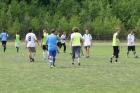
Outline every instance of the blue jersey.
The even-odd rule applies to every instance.
[[[7,41],[8,35],[6,32],[2,32],[0,35],[1,41]]]
[[[57,50],[57,45],[58,37],[56,35],[52,34],[48,36],[46,40],[46,42],[48,45],[48,50]]]

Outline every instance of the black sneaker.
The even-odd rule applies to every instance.
[[[71,64],[74,65],[74,63]]]
[[[112,63],[112,58],[110,58],[110,63]]]
[[[115,61],[116,62],[118,62],[117,58]]]

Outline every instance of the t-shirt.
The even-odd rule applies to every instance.
[[[16,34],[15,42],[19,44],[20,42],[20,35]]]
[[[58,36],[54,35],[55,34],[51,34],[47,37],[46,41],[48,45],[48,50],[57,50],[57,46]]]
[[[46,45],[46,40],[48,36],[48,33],[44,33],[42,39],[42,44],[45,45]]]
[[[8,37],[8,34],[6,32],[2,32],[0,35],[1,41],[7,41]]]
[[[71,37],[72,46],[81,46],[81,41],[82,35],[80,33],[76,32],[77,33],[73,33],[72,32]]]
[[[65,43],[66,41],[66,35],[62,34],[61,37],[61,43]]]
[[[118,36],[118,35],[117,31],[115,34],[114,32],[113,39],[112,46],[119,46],[120,41],[119,40],[117,36]]]
[[[91,45],[92,41],[91,43],[92,39],[92,36],[89,34],[84,34],[83,36],[84,42],[84,46],[91,46]]]
[[[27,47],[35,47],[36,43],[35,42],[37,39],[35,34],[33,33],[29,33],[27,34],[25,39],[27,43]]]
[[[134,46],[135,44],[135,36],[131,34],[128,34],[127,38],[128,44],[127,42],[128,46]]]

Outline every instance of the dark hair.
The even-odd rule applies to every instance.
[[[32,32],[34,30],[31,28],[29,28],[28,32]]]
[[[72,31],[73,29],[73,32],[79,32],[80,29],[77,27],[73,27]]]
[[[55,31],[57,30],[53,29],[52,28],[51,33],[55,33]]]

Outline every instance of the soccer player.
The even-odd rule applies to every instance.
[[[48,46],[46,42],[46,40],[48,36],[47,30],[45,29],[44,28],[43,33],[41,43],[41,44],[43,51],[43,60],[46,60],[48,52],[47,53],[48,47]]]
[[[65,50],[63,50],[65,54],[66,52],[66,33],[64,31],[63,34],[61,36],[61,48],[63,45],[64,49]]]
[[[1,40],[3,48],[3,52],[7,51],[6,50],[6,46],[8,37],[9,36],[5,30],[3,30],[3,31],[0,35]]]
[[[71,39],[70,43],[72,52],[72,63],[74,66],[74,60],[77,56],[78,64],[80,67],[80,52],[81,46],[81,42],[83,42],[82,36],[79,32],[79,28],[78,27],[74,27],[73,29],[73,33],[71,35]]]
[[[120,41],[119,38],[120,28],[118,26],[115,30],[117,31],[113,34],[113,40],[112,44],[113,48],[113,54],[111,58],[110,59],[111,64],[112,63],[114,56],[115,58],[115,62],[118,62],[119,52],[119,45]]]
[[[19,52],[20,44],[21,36],[20,38],[19,32],[16,33],[15,42],[15,46],[17,50],[17,52]]]
[[[56,35],[56,31],[57,30],[53,29],[52,28],[51,33],[47,38],[46,42],[48,45],[49,59],[50,66],[51,68],[55,67],[55,63],[56,59],[57,49],[58,47],[57,46],[58,36]]]
[[[26,47],[28,48],[29,52],[29,58],[30,62],[34,62],[35,61],[34,57],[35,59],[36,48],[35,50],[36,42],[37,42],[39,46],[39,43],[37,39],[35,34],[34,34],[32,29],[30,28],[27,34],[26,35],[25,39]]]
[[[84,35],[83,36],[84,43],[84,47],[86,51],[86,58],[89,58],[89,50],[92,44],[92,38],[91,33],[90,35],[88,30],[86,30]]]
[[[128,34],[127,38],[128,44],[127,42],[128,47],[127,56],[128,57],[130,51],[132,51],[134,56],[134,58],[138,58],[137,57],[135,49],[135,36],[133,31],[132,31]]]

